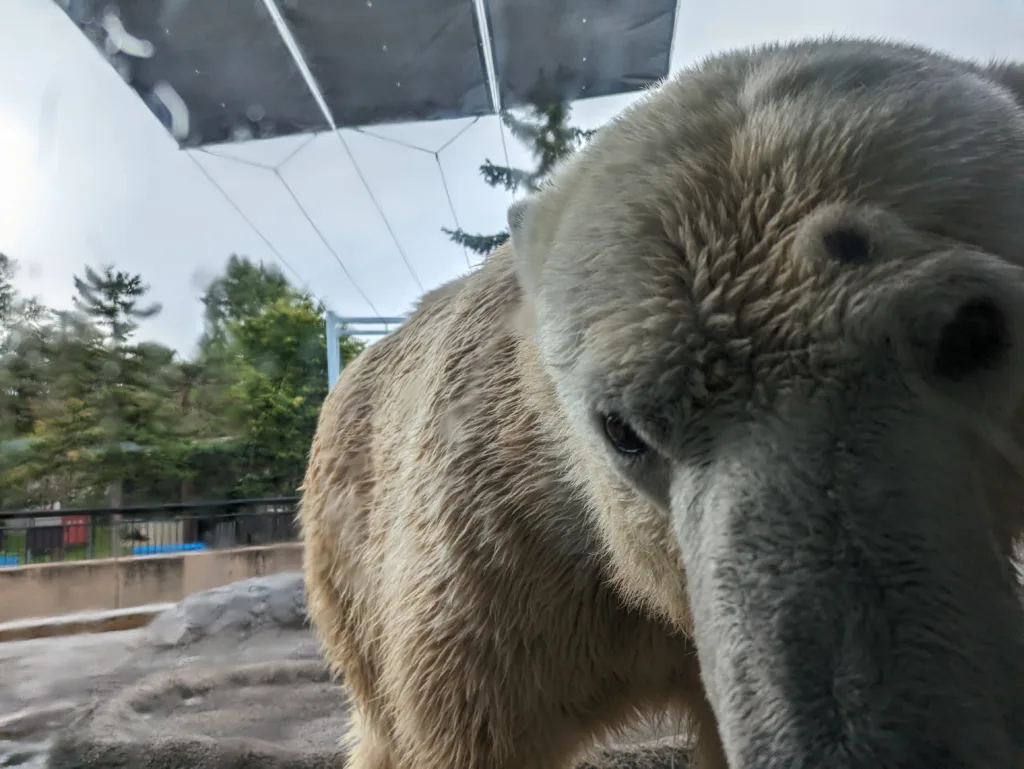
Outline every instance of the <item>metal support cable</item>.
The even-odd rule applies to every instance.
[[[347,143],[342,135],[340,130],[333,126],[332,120],[332,131],[339,141],[364,187],[367,194],[376,208],[398,251],[400,256],[421,292],[425,292],[425,288],[414,269],[391,224],[378,201]]]
[[[314,76],[299,46],[274,0],[262,0],[278,31],[327,123],[341,144],[391,237],[402,259],[421,292],[425,290],[394,230],[367,181],[338,127],[332,113]]]
[[[352,285],[375,314],[380,314],[376,307],[365,292],[355,280],[335,249],[331,245],[323,233],[303,205],[294,191],[284,178],[279,169],[273,169],[274,173],[291,197],[310,226],[317,235],[324,246],[332,255]]]
[[[279,250],[240,207],[223,187],[195,157],[192,153],[186,150],[186,154],[209,181],[214,186],[274,255],[295,277],[301,285],[308,285],[294,268],[284,257]],[[308,291],[323,305],[323,300],[314,292]]]
[[[375,313],[379,313],[369,296],[358,284],[336,250],[330,243],[311,215],[281,173],[281,169],[291,161],[317,138],[319,134],[314,134],[279,163],[272,165],[213,152],[204,147],[198,150],[218,159],[234,162],[271,172],[275,174],[323,245],[329,251],[360,296]],[[394,138],[382,136],[369,130],[358,128],[351,130],[375,139],[432,155],[436,163],[447,203],[456,229],[462,229],[454,204],[447,178],[440,160],[440,154],[462,137],[480,118],[476,117],[437,149],[433,150]],[[353,153],[338,129],[332,129],[340,141],[369,197],[380,215],[407,268],[421,291],[425,290],[374,194],[362,170],[356,162]],[[507,167],[509,159],[501,116],[498,114],[498,125],[504,159]],[[468,267],[473,268],[469,253],[465,246],[461,246]],[[212,180],[209,173],[203,168],[204,173]],[[240,211],[232,199],[231,204]],[[516,193],[512,190],[513,200]],[[228,194],[220,188],[223,194]]]
[[[278,164],[271,165],[211,152],[204,149],[199,150],[211,156],[225,161],[236,162],[273,173],[291,197],[301,213],[319,238],[324,246],[336,261],[348,280],[374,313],[380,314],[378,310],[367,294],[356,281],[336,250],[331,245],[324,234],[281,173],[281,169],[293,159],[316,139],[318,135],[313,135],[303,143]],[[237,208],[237,204],[232,200],[232,204]],[[211,175],[203,169],[208,177]]]

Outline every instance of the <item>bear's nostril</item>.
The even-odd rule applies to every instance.
[[[828,253],[840,263],[857,265],[866,263],[870,257],[871,245],[868,235],[860,230],[849,227],[837,227],[826,232],[822,237],[824,245]]]
[[[987,297],[978,297],[965,302],[942,330],[934,363],[934,370],[937,375],[952,380],[963,379],[1000,363],[1010,345],[1009,325],[1005,315],[995,301]]]

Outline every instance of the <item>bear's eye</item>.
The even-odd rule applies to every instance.
[[[1003,359],[1010,346],[1010,331],[1008,319],[994,301],[986,297],[980,297],[966,302],[942,330],[933,369],[939,376],[952,380],[958,380],[974,375],[983,369],[995,366]]]
[[[643,441],[627,423],[615,414],[605,414],[604,419],[604,430],[609,441],[616,451],[625,455],[638,455],[644,453],[648,447]]]

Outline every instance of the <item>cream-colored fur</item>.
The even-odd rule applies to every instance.
[[[405,325],[354,360],[323,406],[300,508],[310,613],[329,660],[348,685],[358,712],[350,736],[352,769],[554,769],[570,766],[596,738],[634,723],[639,713],[668,711],[690,719],[699,735],[701,769],[746,769],[758,739],[780,755],[827,755],[820,740],[762,710],[750,696],[749,735],[736,715],[748,691],[717,673],[739,643],[760,654],[771,632],[760,625],[741,637],[715,569],[732,557],[719,531],[687,521],[682,501],[706,465],[686,458],[710,450],[717,424],[738,436],[739,415],[799,412],[792,424],[803,425],[803,401],[776,397],[807,385],[807,402],[848,403],[860,415],[853,375],[876,352],[878,367],[896,365],[877,341],[892,327],[909,335],[910,355],[917,355],[968,282],[1008,302],[1021,282],[1011,263],[1024,258],[1019,228],[1005,225],[1024,210],[1024,118],[1009,89],[1017,69],[987,70],[911,49],[864,42],[827,41],[733,53],[710,60],[652,92],[567,164],[551,186],[510,214],[514,237],[472,273],[426,297]],[[1020,525],[1019,477],[984,439],[965,437],[950,450],[982,461],[989,507],[971,523],[951,512],[948,520],[993,539],[1006,557]],[[615,465],[593,416],[610,411],[626,414],[659,453],[645,467]],[[881,730],[832,765],[858,768],[857,755],[893,756],[924,715],[908,705],[906,724],[864,705]],[[818,238],[842,226],[866,232],[871,246],[866,265],[839,263]],[[978,418],[1002,420],[1024,392],[1020,375],[991,380]],[[930,457],[942,427],[894,438],[893,458]],[[848,493],[850,510],[860,510],[861,488],[824,489],[792,486],[797,497],[823,501]],[[749,595],[775,599],[788,569],[764,562],[765,575]],[[770,524],[742,535],[778,547],[777,509],[757,510]],[[1002,574],[998,555],[965,544],[980,574]],[[879,468],[880,488],[919,474],[909,463],[902,474]],[[951,563],[951,595],[976,586]],[[886,553],[896,541],[888,529],[864,535]],[[791,674],[792,660],[767,656],[771,675]],[[982,255],[962,263],[945,251],[956,244]],[[912,627],[942,628],[949,617],[937,611]],[[991,621],[1019,621],[1019,608],[991,610]],[[735,482],[770,482],[740,465]],[[906,108],[916,77],[931,89]],[[903,392],[881,380],[863,392]],[[957,389],[949,398],[972,406],[971,391]],[[962,281],[920,289],[942,274]],[[870,486],[874,465],[863,455],[864,483]],[[784,737],[753,733],[774,722]],[[721,484],[716,510],[733,504]],[[1002,711],[1012,732],[1021,713]],[[855,442],[883,423],[865,422]],[[983,648],[965,635],[964,654]],[[882,570],[878,579],[895,585],[895,572]]]
[[[510,246],[504,246],[463,282],[461,290],[426,303],[397,331],[366,350],[349,366],[324,406],[305,485],[302,518],[310,612],[331,660],[352,690],[361,715],[354,733],[353,769],[545,768],[565,764],[597,734],[629,724],[637,710],[681,705],[705,712],[693,648],[684,636],[626,606],[610,586],[600,542],[586,515],[586,492],[565,483],[572,462],[562,449],[566,429],[533,346],[521,332],[522,295],[514,275]]]

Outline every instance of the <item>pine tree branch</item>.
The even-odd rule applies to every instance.
[[[525,119],[521,119],[517,117],[509,111],[502,111],[500,118],[502,122],[512,135],[517,140],[528,146],[533,146],[539,137],[542,129],[539,121],[531,122],[529,118]]]
[[[460,228],[456,230],[450,230],[442,227],[443,232],[449,236],[453,242],[480,255],[487,255],[508,240],[509,235],[507,231],[492,235],[469,234]]]
[[[495,165],[489,160],[480,166],[480,171],[486,183],[493,187],[501,187],[510,192],[514,192],[527,185],[529,181],[529,174],[525,170]]]
[[[594,131],[581,129],[569,125],[570,109],[566,104],[538,101],[530,106],[523,117],[504,110],[499,117],[513,136],[528,147],[536,160],[536,169],[531,171],[496,165],[488,159],[479,168],[486,184],[512,192],[524,189],[532,193],[544,185],[558,163],[572,153],[593,136]],[[441,228],[453,242],[478,254],[487,255],[509,238],[508,231],[492,235],[472,234],[460,229],[453,230]]]

